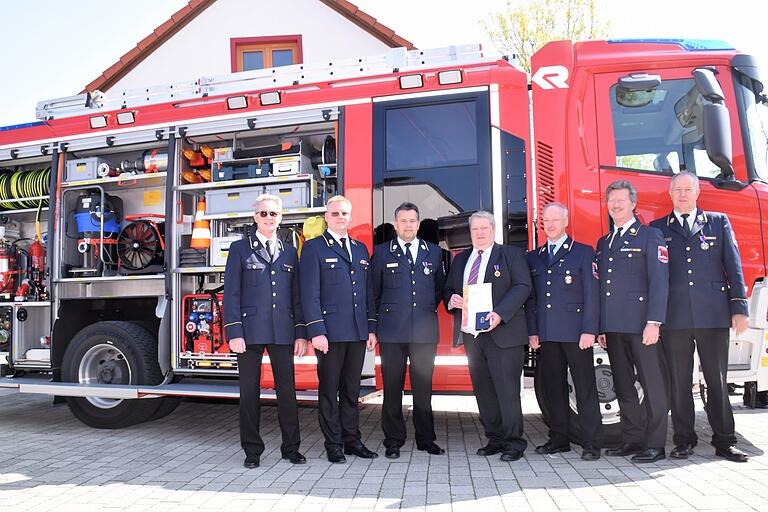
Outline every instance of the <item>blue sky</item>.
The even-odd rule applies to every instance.
[[[37,101],[75,94],[185,4],[185,0],[10,0],[3,2],[3,26],[0,32],[0,56],[3,73],[0,84],[0,126],[34,120]],[[716,0],[647,0],[631,3],[615,0],[598,0],[602,11],[612,24],[614,37],[694,37],[726,40],[742,50],[756,54],[768,67],[768,46],[765,42],[766,22],[764,2],[756,0],[740,0],[731,4]],[[505,0],[351,0],[358,6],[421,48],[487,41],[479,23],[489,12],[503,8]],[[724,5],[738,5],[738,8],[723,8]],[[193,77],[177,77],[183,80]]]

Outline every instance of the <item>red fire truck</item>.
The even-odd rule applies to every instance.
[[[728,212],[738,238],[749,291],[751,330],[731,342],[730,380],[768,388],[764,219],[768,222],[768,172],[764,88],[754,59],[721,42],[685,40],[618,40],[550,43],[534,55],[530,77],[507,58],[484,58],[476,45],[425,51],[394,50],[382,56],[246,72],[107,94],[89,93],[39,103],[35,123],[0,129],[0,215],[3,233],[0,249],[1,387],[63,397],[79,419],[94,427],[115,428],[161,417],[172,411],[182,396],[237,398],[237,364],[221,332],[221,288],[228,245],[249,229],[254,197],[266,191],[281,195],[286,206],[280,237],[300,248],[329,196],[341,192],[354,203],[352,235],[371,247],[391,236],[393,207],[406,200],[418,203],[423,217],[420,236],[441,245],[448,255],[469,245],[467,217],[478,209],[491,209],[496,219],[496,241],[533,248],[540,238],[539,212],[546,203],[558,200],[571,208],[570,235],[592,245],[607,228],[603,189],[616,178],[630,179],[640,191],[638,214],[645,223],[669,211],[668,187],[671,175],[685,168],[701,177],[701,207]],[[441,309],[441,336],[434,380],[435,390],[471,392],[464,351],[451,348],[449,316]],[[617,425],[618,413],[607,355],[597,351],[595,368],[605,425]],[[303,398],[316,388],[315,357],[296,359],[296,379]],[[378,359],[371,353],[363,377],[378,387]],[[533,353],[527,371],[536,373]],[[273,385],[267,370],[262,386]]]

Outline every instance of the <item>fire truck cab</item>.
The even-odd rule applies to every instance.
[[[327,197],[341,192],[354,203],[351,234],[371,248],[391,238],[393,209],[404,200],[419,204],[422,220],[419,236],[442,246],[448,266],[452,253],[470,246],[467,219],[472,212],[486,208],[496,216],[496,241],[532,248],[540,241],[539,212],[549,201],[561,201],[571,209],[570,235],[591,246],[609,228],[602,190],[617,177],[631,180],[641,193],[637,213],[645,223],[670,211],[669,178],[683,169],[697,173],[702,183],[701,208],[728,212],[738,238],[749,291],[751,330],[732,342],[729,379],[768,390],[764,222],[767,187],[765,94],[755,61],[718,41],[635,41],[553,42],[534,55],[530,77],[505,58],[487,58],[473,45],[421,51],[394,50],[383,56],[245,72],[109,94],[89,93],[39,103],[37,123],[0,129],[0,218],[6,230],[0,248],[1,387],[65,397],[75,415],[90,426],[112,429],[170,414],[182,396],[237,397],[237,363],[221,333],[221,288],[228,245],[250,229],[254,198],[265,191],[281,195],[285,208],[280,237],[298,248],[316,227]],[[451,319],[440,307],[441,334],[434,379],[434,390],[472,392],[465,355],[451,345]],[[606,425],[617,425],[618,413],[607,356],[598,350],[594,363]],[[296,381],[300,397],[309,398],[316,387],[315,357],[296,359]],[[378,358],[371,353],[362,378],[379,385]],[[528,373],[535,375],[535,354],[530,353]],[[268,368],[261,385],[272,387]]]

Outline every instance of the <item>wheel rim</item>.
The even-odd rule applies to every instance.
[[[110,343],[101,343],[90,348],[81,359],[78,370],[78,382],[82,384],[99,384],[103,385],[118,384],[131,384],[131,370],[122,351]],[[121,403],[123,399],[114,399],[95,397],[85,397],[94,406],[104,409],[109,409],[115,407]]]
[[[620,422],[620,411],[617,397],[615,391],[613,382],[612,371],[607,353],[601,350],[594,350],[594,367],[598,399],[603,425],[615,424]],[[569,405],[574,412],[578,413],[577,401],[572,377],[569,369],[567,374],[569,394]],[[642,404],[644,400],[644,391],[638,379],[635,379],[635,387],[638,394],[638,401]]]

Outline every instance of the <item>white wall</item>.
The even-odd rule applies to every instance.
[[[267,0],[218,0],[184,27],[109,89],[114,92],[149,85],[190,80],[200,76],[231,73],[230,38],[302,34],[303,62],[308,63],[350,57],[380,54],[389,50],[388,46],[318,0],[282,0],[278,2]]]

